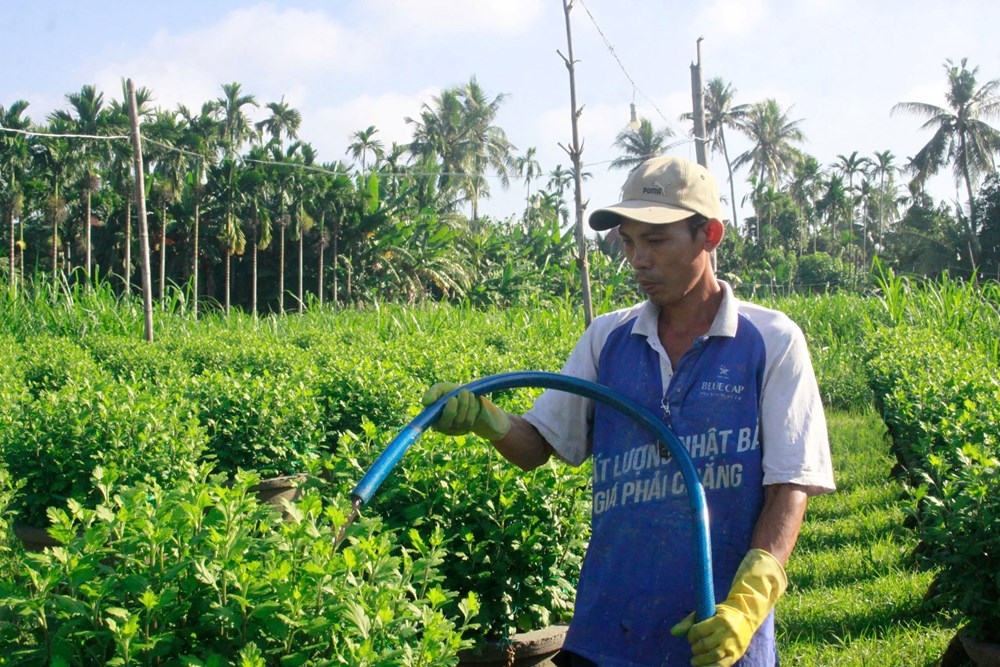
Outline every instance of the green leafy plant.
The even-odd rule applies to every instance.
[[[30,399],[21,371],[20,346],[11,339],[0,337],[0,363],[6,372],[0,374],[0,434],[12,432],[24,420],[22,412],[24,404]],[[0,454],[0,461],[2,461],[2,454]]]
[[[1000,568],[1000,461],[975,445],[967,444],[952,454],[952,461],[948,462],[936,455],[929,456],[929,469],[921,474],[925,482],[914,491],[915,504],[919,507],[919,529],[926,546],[925,558],[940,569],[931,588],[931,600],[937,607],[960,612],[967,622],[966,631],[979,640],[1000,644],[1000,583],[996,574]]]
[[[0,466],[0,595],[2,595],[3,587],[3,582],[8,581],[17,573],[14,557],[18,550],[17,542],[12,531],[15,515],[13,508],[20,485],[13,481],[5,467]],[[4,624],[5,611],[0,608],[0,625]]]
[[[238,469],[255,470],[264,478],[301,472],[307,459],[317,454],[323,442],[322,411],[315,392],[297,375],[254,374],[246,372],[209,371],[188,379],[183,392],[197,407],[198,417],[208,436],[207,456],[213,461],[219,470],[233,476]]]
[[[502,459],[489,444],[471,436],[451,438],[428,431],[394,472],[392,479],[371,502],[370,512],[382,517],[390,528],[400,530],[409,525],[422,533],[442,532],[442,543],[447,551],[440,568],[446,588],[461,593],[474,593],[481,602],[479,621],[485,639],[505,638],[516,632],[534,630],[571,618],[577,578],[589,535],[590,500],[588,471],[552,462],[527,475]],[[344,447],[351,455],[334,460],[333,483],[339,486],[357,481],[365,466],[377,457],[393,434],[366,422],[363,435],[354,437]]]
[[[303,351],[268,328],[249,322],[244,328],[211,326],[165,338],[164,346],[174,352],[194,374],[217,370],[239,373],[246,372],[259,375],[265,372],[277,375],[298,371],[304,364]]]
[[[0,642],[12,664],[111,665],[319,665],[453,665],[478,607],[473,595],[459,601],[442,587],[436,566],[443,556],[440,533],[425,541],[415,534],[405,549],[376,521],[364,519],[354,524],[340,550],[334,549],[334,537],[345,518],[340,497],[327,506],[313,489],[298,504],[286,506],[287,519],[257,501],[249,489],[260,477],[240,473],[232,485],[221,475],[209,477],[206,469],[167,488],[154,485],[119,487],[113,475],[95,470],[95,485],[104,496],[93,510],[71,501],[65,509],[51,509],[52,531],[66,546],[16,559],[16,574],[0,587],[0,609],[9,611],[5,624],[0,622]],[[445,608],[458,610],[454,616],[445,615]]]
[[[87,351],[69,339],[48,334],[28,338],[22,345],[22,378],[32,394],[36,396],[45,391],[57,391],[72,379],[84,377],[94,377],[104,373]]]
[[[420,386],[398,368],[397,364],[385,359],[376,348],[366,347],[364,354],[358,354],[354,346],[335,351],[325,346],[315,348],[316,364],[307,381],[315,390],[323,411],[322,422],[325,428],[324,447],[325,451],[334,451],[344,433],[357,432],[361,429],[363,420],[369,419],[387,427],[401,426],[406,416],[406,409],[413,396],[421,391]]]
[[[160,341],[151,343],[136,337],[109,334],[102,332],[95,332],[80,342],[100,367],[118,380],[140,384],[162,384],[190,374],[189,369],[179,354],[168,345]]]
[[[90,507],[100,499],[90,474],[98,465],[117,472],[123,482],[150,480],[167,483],[184,475],[203,454],[207,436],[196,419],[194,406],[182,397],[160,388],[143,389],[120,383],[99,375],[95,378],[71,376],[59,390],[42,392],[39,396],[20,402],[17,420],[10,420],[9,427],[0,431],[0,455],[11,476],[25,485],[16,503],[21,520],[34,525],[44,524],[47,508],[64,506],[70,498]]]
[[[990,293],[947,281],[922,289],[890,277],[883,281],[885,308],[895,326],[875,330],[866,340],[865,358],[875,396],[891,435],[899,467],[910,487],[909,519],[921,540],[920,559],[938,573],[927,597],[936,608],[960,615],[973,638],[1000,643],[1000,579],[993,575],[1000,566],[1000,487],[998,480],[1000,448],[995,427],[1000,417],[1000,380],[996,373],[997,310],[988,297]]]

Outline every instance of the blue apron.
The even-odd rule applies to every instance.
[[[692,654],[686,638],[674,638],[668,630],[694,609],[694,545],[691,512],[681,472],[672,458],[664,458],[651,433],[617,410],[596,404],[593,431],[593,533],[581,571],[574,616],[564,647],[592,660],[602,667],[688,665]],[[715,594],[718,601],[725,599],[738,566],[749,549],[752,532],[763,504],[762,460],[757,431],[765,355],[764,339],[747,318],[740,316],[736,337],[705,337],[697,339],[679,363],[664,392],[658,355],[641,335],[632,334],[633,318],[612,331],[601,351],[597,380],[660,416],[687,448],[703,483],[709,508]],[[776,664],[773,613],[758,631],[739,666],[768,667]]]

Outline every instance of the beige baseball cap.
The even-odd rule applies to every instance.
[[[596,210],[589,216],[589,227],[599,231],[610,229],[620,224],[623,218],[654,224],[674,223],[697,214],[722,221],[722,216],[719,189],[714,178],[708,170],[696,163],[679,157],[655,157],[644,162],[630,174],[622,189],[622,201],[612,206]]]

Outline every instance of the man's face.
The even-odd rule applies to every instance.
[[[706,250],[706,242],[704,226],[693,238],[687,221],[655,225],[626,219],[619,225],[619,233],[623,243],[625,255],[635,272],[639,287],[654,304],[667,306],[677,303],[699,283],[710,269],[710,254]]]

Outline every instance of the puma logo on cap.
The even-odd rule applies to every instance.
[[[643,186],[642,190],[642,194],[650,194],[660,196],[664,196],[665,191],[666,187],[658,181],[653,180],[652,185],[647,185]]]

